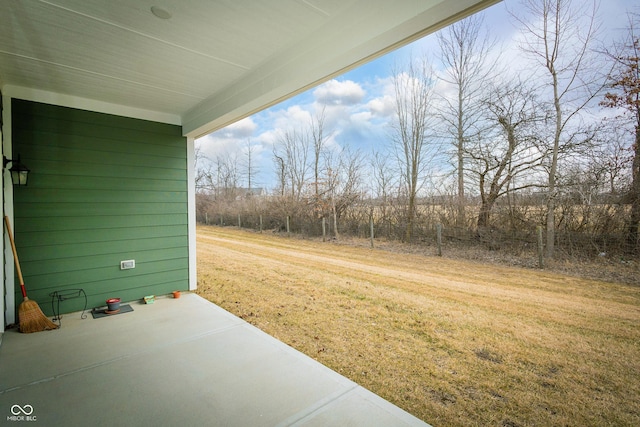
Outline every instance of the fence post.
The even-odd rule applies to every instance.
[[[543,232],[543,227],[541,226],[537,226],[537,239],[538,261],[538,265],[540,269],[544,269],[544,253]]]
[[[209,225],[208,224],[208,214],[209,213],[205,212],[205,224]]]
[[[261,234],[263,230],[263,218],[261,213],[259,216],[259,230]]]
[[[238,214],[238,228],[241,228],[241,216],[242,215]]]
[[[290,218],[289,214],[286,218],[286,230],[288,237],[290,234]]]
[[[442,224],[438,223],[437,225],[436,223],[437,243],[437,256],[442,256]]]
[[[322,241],[325,242],[326,242],[326,219],[324,215],[322,218]]]
[[[370,245],[372,249],[374,246],[374,226],[373,217],[370,217]]]

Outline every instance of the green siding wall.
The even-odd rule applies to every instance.
[[[161,295],[176,290],[188,290],[187,144],[179,126],[158,123],[13,99],[12,106],[13,151],[30,170],[28,187],[14,186],[15,236],[18,253],[29,297],[37,301],[44,312],[51,315],[51,291],[83,288],[88,295],[88,308],[104,305],[106,298],[119,297],[126,301],[136,300],[150,294]],[[85,302],[77,299],[61,302],[61,312],[81,311]],[[120,260],[136,259],[136,269],[120,270]],[[22,296],[16,286],[16,302],[22,302]]]

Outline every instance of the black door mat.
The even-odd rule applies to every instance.
[[[110,312],[105,308],[93,308],[92,313],[93,318],[98,318],[109,317],[117,315],[134,311],[132,307],[128,304],[121,304],[120,309],[116,312]]]

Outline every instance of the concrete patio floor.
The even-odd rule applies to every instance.
[[[0,424],[14,425],[20,419],[44,426],[107,426],[120,425],[155,426],[427,426],[423,422],[367,390],[195,294],[185,294],[179,299],[160,298],[150,305],[131,303],[134,311],[104,318],[93,319],[90,313],[83,321],[78,313],[64,315],[61,329],[30,334],[21,334],[12,329],[4,333],[0,347]]]

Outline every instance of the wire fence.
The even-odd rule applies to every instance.
[[[383,206],[373,203],[355,205],[335,214],[331,211],[319,212],[304,203],[289,203],[283,200],[262,199],[219,202],[209,200],[199,204],[197,219],[201,223],[223,226],[232,226],[256,231],[323,239],[363,239],[372,246],[390,242],[401,242],[421,247],[437,255],[445,254],[449,251],[484,251],[493,254],[500,253],[522,259],[525,264],[543,267],[546,236],[543,227],[546,211],[541,205],[498,206],[493,210],[489,226],[477,227],[474,222],[477,217],[477,207],[469,206],[465,209],[465,222],[463,226],[456,225],[457,209],[440,204],[421,203],[410,226],[410,241],[407,240],[408,222],[404,206]],[[591,259],[597,257],[613,257],[624,259],[638,259],[638,242],[629,242],[626,221],[627,210],[624,206],[606,205],[597,206],[565,205],[558,208],[554,256],[558,259]]]

